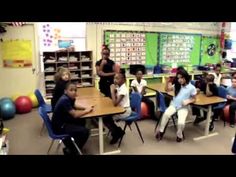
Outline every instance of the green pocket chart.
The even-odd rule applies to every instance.
[[[201,60],[201,65],[205,65],[206,63],[215,64],[219,62],[220,60],[220,41],[219,37],[213,36],[203,36],[202,39]]]
[[[201,34],[179,33],[159,32],[127,31],[106,30],[104,33],[104,43],[109,46],[111,51],[110,58],[123,67],[127,67],[131,64],[141,64],[145,65],[154,66],[157,64],[163,64],[171,66],[172,64],[183,65],[203,65],[206,63],[217,63],[220,58],[220,51],[219,38],[212,36],[202,36]]]
[[[153,66],[157,64],[158,36],[160,35],[158,33],[150,32],[125,31],[112,31],[108,30],[110,31],[105,31],[104,37],[105,41],[105,44],[108,45],[111,51],[110,58],[114,60],[115,62],[120,64],[123,68],[127,65],[134,64],[138,64],[149,65]]]
[[[188,64],[195,65],[199,65],[200,61],[201,35],[202,34],[190,34],[170,33],[160,33],[159,44],[159,63],[171,66],[172,64],[183,65],[190,65]]]

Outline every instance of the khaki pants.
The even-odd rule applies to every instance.
[[[172,115],[173,115],[177,112],[178,117],[177,128],[178,126],[177,131],[177,135],[179,138],[183,138],[182,132],[184,129],[185,123],[188,113],[188,109],[187,107],[183,107],[178,110],[176,110],[176,109],[171,103],[170,105],[166,110],[163,115],[160,123],[159,124],[158,130],[161,132],[164,132],[164,130],[168,122]]]

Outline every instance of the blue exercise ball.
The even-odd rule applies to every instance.
[[[13,101],[11,100],[13,99],[6,97],[4,97],[0,99],[0,104],[1,106],[1,102],[5,100]]]
[[[8,99],[1,99],[0,102],[0,116],[3,120],[7,120],[13,118],[15,116],[16,110],[15,105],[11,99],[10,98]]]

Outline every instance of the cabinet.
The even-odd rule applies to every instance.
[[[52,98],[52,93],[55,86],[54,77],[55,74],[57,70],[57,68],[62,66],[69,69],[71,74],[71,81],[77,84],[77,87],[85,87],[94,86],[93,64],[92,55],[92,51],[88,51],[70,52],[66,51],[64,52],[43,52],[43,63],[44,69],[45,89],[45,93],[46,93],[45,97],[48,99]]]

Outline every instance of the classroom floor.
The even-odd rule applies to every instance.
[[[198,141],[194,141],[193,138],[202,135],[204,131],[204,121],[199,126],[195,126],[191,123],[186,124],[185,133],[186,139],[182,143],[178,143],[174,140],[176,139],[174,126],[168,128],[164,138],[161,142],[157,142],[154,136],[154,132],[155,122],[151,120],[143,120],[138,122],[143,135],[145,143],[143,145],[134,125],[131,132],[128,127],[120,149],[122,155],[126,154],[139,155],[152,154],[159,155],[166,154],[170,155],[185,154],[231,154],[231,142],[236,130],[228,126],[224,127],[222,121],[217,121],[215,125],[219,135]],[[41,119],[38,114],[37,109],[33,109],[31,113],[20,115],[16,115],[15,118],[4,122],[5,127],[11,128],[8,137],[10,145],[9,154],[12,155],[46,155],[49,146],[51,141],[45,129],[44,133],[40,137],[40,131],[42,124]],[[98,154],[98,137],[90,137],[85,147],[86,154]],[[109,145],[109,138],[105,137],[105,150],[115,149],[116,145],[113,146]],[[55,143],[50,154],[63,154],[61,149],[56,153],[56,147],[57,143]]]

